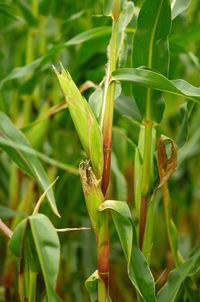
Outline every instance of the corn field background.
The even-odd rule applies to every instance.
[[[138,302],[200,302],[199,285],[200,250],[199,246],[200,232],[200,73],[200,2],[196,0],[95,1],[45,0],[0,0],[0,302],[35,301],[49,301],[84,302],[89,301]],[[85,282],[101,264],[101,234],[106,231],[101,229],[102,225],[109,228],[109,294],[104,277],[93,275],[99,286],[94,285],[91,278],[85,288]],[[106,107],[102,110],[101,100],[105,98],[107,92],[114,103],[113,119],[109,116],[106,124]],[[96,187],[91,203],[97,203],[98,209],[88,209],[87,196],[89,189],[84,184],[84,177]],[[105,165],[107,151],[111,153],[111,168],[107,175]],[[112,133],[112,143],[106,145],[107,132]],[[147,217],[140,209],[148,202]],[[150,45],[148,56],[152,55],[152,60],[145,59],[147,46]],[[143,264],[143,256],[152,273]],[[168,281],[168,289],[162,292],[162,288]],[[150,118],[151,130],[148,129],[147,119]],[[148,92],[152,97],[153,102],[148,102]],[[51,251],[44,250],[51,243]],[[170,81],[183,78],[184,82]],[[148,142],[148,131],[152,134]],[[133,240],[133,247],[128,247]],[[169,276],[176,269],[176,274]],[[114,44],[115,32],[117,36]]]

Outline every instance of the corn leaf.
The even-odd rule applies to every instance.
[[[64,43],[59,44],[55,45],[46,52],[44,56],[42,56],[35,60],[31,63],[21,67],[14,68],[5,78],[0,81],[0,89],[2,89],[4,85],[5,84],[10,81],[14,79],[18,79],[24,77],[29,76],[33,73],[34,73],[36,69],[41,67],[51,61],[53,57],[63,49],[71,46],[80,44],[86,42],[90,40],[97,39],[103,36],[108,36],[111,32],[112,28],[108,26],[106,27],[97,27],[81,33]]]
[[[59,240],[57,233],[49,219],[45,215],[41,214],[36,214],[38,215],[33,215],[29,217],[31,231],[32,233],[33,239],[39,260],[46,288],[47,294],[47,301],[51,302],[55,301],[61,301],[56,294],[55,291],[56,284],[59,266],[60,251],[60,247]]]
[[[22,212],[11,209],[7,207],[1,206],[0,207],[0,218],[7,218],[18,217],[16,216],[22,217],[26,216],[26,214]]]
[[[158,297],[158,302],[171,302],[175,301],[175,299],[179,291],[181,286],[187,277],[192,275],[196,273],[200,268],[200,247],[199,244],[194,253],[185,263],[181,265],[177,268],[170,272],[169,276],[168,281],[160,291],[159,290]]]
[[[15,144],[23,145],[26,148],[32,148],[26,138],[20,130],[15,127],[15,126],[7,116],[7,115],[0,111],[0,138],[4,140],[4,141],[0,140],[0,146],[8,155],[18,166],[21,170],[33,178],[44,192],[47,189],[49,185],[48,179],[44,169],[37,157],[33,154],[28,153],[21,150]],[[47,194],[47,198],[54,213],[58,216],[60,216],[57,209],[54,194],[52,189],[50,189]],[[9,141],[10,145],[4,143]]]
[[[78,175],[79,175],[78,170],[75,166],[72,166],[62,162],[56,160],[34,149],[30,146],[25,145],[20,143],[14,142],[9,139],[5,137],[0,136],[0,146],[8,147],[21,151],[30,155],[33,155],[39,158],[45,162],[50,164],[51,165],[59,168],[71,174]]]
[[[33,271],[38,272],[41,270],[44,279],[47,295],[47,302],[61,302],[55,291],[59,265],[60,249],[59,241],[57,233],[49,219],[45,215],[41,214],[37,214],[28,217],[18,224],[12,236],[10,241],[9,246],[13,253],[18,257],[18,263],[26,261],[25,259],[28,255],[28,266],[27,268]]]
[[[133,42],[133,67],[145,66],[156,70],[166,75],[168,74],[169,61],[169,57],[168,36],[171,24],[171,10],[169,0],[146,0],[142,6],[138,17],[137,26]],[[164,110],[164,102],[160,92],[154,92],[134,85],[133,90],[134,96],[143,118],[147,114],[146,109],[150,110],[150,118],[158,122],[161,121]]]
[[[99,277],[98,272],[98,270],[97,270],[85,281],[85,285],[90,297],[90,301],[93,302],[98,302],[98,292],[97,294],[98,288],[98,282],[102,282],[102,286],[104,286],[103,283]],[[111,298],[109,296],[108,298],[108,302],[112,302]]]
[[[123,69],[119,69],[113,72],[113,80],[125,81],[129,81],[144,87],[150,88],[161,91],[170,93],[187,98],[199,104],[200,102],[200,88],[194,86],[182,79],[170,80],[166,77],[159,73],[155,71],[143,68],[125,68]]]
[[[136,289],[145,302],[156,302],[155,291],[155,286],[152,274],[148,266],[145,258],[140,250],[138,246],[136,234],[136,230],[132,220],[130,211],[128,206],[125,202],[113,200],[106,200],[99,208],[100,212],[101,211],[108,209],[111,211],[112,218],[114,222],[121,244],[124,252],[127,263],[127,269],[129,277]]]
[[[97,179],[100,179],[102,175],[103,165],[103,156],[102,137],[100,128],[94,115],[87,101],[83,98],[81,94],[68,72],[65,71],[63,66],[60,73],[55,69],[56,74],[61,87],[68,105],[69,111],[77,132],[82,145],[87,155],[91,161],[93,169]]]

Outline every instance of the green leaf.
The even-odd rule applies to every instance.
[[[4,0],[3,1],[1,0],[0,3],[0,14],[1,18],[3,15],[3,17],[6,16],[12,18],[17,19],[16,12],[15,13],[16,9],[15,8],[11,3],[7,2]]]
[[[125,176],[124,176],[119,167],[118,163],[117,158],[114,152],[112,152],[111,161],[111,166],[112,172],[114,175],[116,186],[116,194],[117,198],[123,200],[127,200],[127,185]]]
[[[114,4],[114,0],[104,0],[103,3],[103,11],[104,15],[109,16],[113,15],[112,14]]]
[[[69,111],[77,132],[82,145],[87,155],[91,161],[93,169],[97,179],[101,179],[103,168],[103,155],[102,136],[100,128],[96,119],[87,101],[84,99],[68,72],[65,71],[63,67],[59,73],[55,68],[55,72],[68,105]]]
[[[172,17],[172,20],[174,20],[174,19],[188,8],[191,2],[191,0],[171,0]]]
[[[128,206],[125,202],[113,200],[106,200],[99,208],[99,210],[102,211],[106,209],[110,209],[115,226],[123,249],[127,263],[127,268],[129,277],[138,292],[145,302],[156,302],[155,293],[155,286],[152,274],[148,266],[145,258],[140,250],[138,246],[136,234],[136,230],[132,220],[131,214]]]
[[[138,108],[136,103],[132,98],[124,96],[119,96],[115,101],[115,102],[114,106],[117,111],[122,115],[128,116],[139,122],[141,122],[141,116]]]
[[[55,291],[56,284],[59,266],[60,254],[60,248],[59,239],[56,231],[50,220],[45,215],[41,214],[37,214],[29,217],[29,221],[34,243],[37,253],[45,283],[47,294],[47,298],[48,302],[61,301],[58,297]]]
[[[93,302],[97,302],[98,300],[98,292],[97,294],[98,286],[98,281],[100,281],[100,279],[98,275],[98,270],[96,270],[90,277],[89,276],[85,282],[85,286],[88,292],[90,297],[90,301]]]
[[[64,47],[68,46],[77,45],[86,42],[90,40],[96,39],[107,35],[109,36],[112,30],[112,28],[108,26],[101,26],[103,27],[99,27],[91,29],[87,31],[83,32],[79,34],[73,38],[69,40],[63,45]]]
[[[72,166],[56,160],[51,158],[43,153],[40,152],[34,149],[30,146],[23,144],[11,141],[9,138],[0,136],[0,146],[8,147],[21,151],[30,155],[33,155],[39,158],[45,162],[50,164],[51,165],[59,168],[71,174],[78,175],[79,175],[78,170],[75,166]]]
[[[129,81],[144,87],[150,88],[161,91],[170,93],[187,98],[194,101],[199,104],[200,102],[200,88],[196,87],[185,81],[181,79],[174,80],[170,80],[161,74],[151,70],[142,68],[125,68],[123,69],[119,69],[113,72],[113,80],[125,81]]]
[[[191,101],[188,101],[181,106],[179,111],[177,114],[177,118],[179,117],[181,121],[181,124],[179,128],[178,134],[176,138],[176,143],[179,148],[183,146],[187,140],[188,139],[188,135],[189,121],[195,105],[195,103]]]
[[[2,112],[0,112],[0,136],[1,140],[0,142],[0,146],[18,166],[22,171],[26,173],[34,179],[38,184],[43,191],[47,189],[49,185],[48,179],[44,169],[37,157],[33,154],[28,153],[21,150],[17,148],[15,144],[19,144],[25,146],[23,147],[31,148],[26,138],[21,131],[17,128],[15,126],[7,116]],[[55,198],[52,189],[50,189],[47,194],[47,198],[54,213],[58,216],[60,216],[57,209],[56,204]],[[6,145],[5,141],[10,141],[10,145]],[[4,142],[2,143],[3,138]]]
[[[125,61],[125,60],[127,49],[125,49],[126,33],[126,29],[128,25],[131,21],[133,16],[134,10],[134,3],[133,3],[129,1],[124,1],[123,8],[120,14],[118,22],[118,34],[117,41],[118,39],[117,46],[117,57],[119,57],[119,61],[121,62]]]
[[[19,217],[17,216],[24,217],[25,215],[25,213],[17,211],[14,210],[7,207],[1,206],[0,207],[0,218],[6,218]]]
[[[198,246],[196,250],[192,256],[183,264],[177,268],[170,272],[169,276],[168,281],[160,291],[159,290],[158,297],[158,302],[171,302],[175,301],[175,299],[181,286],[187,277],[192,275],[196,273],[200,268],[199,264],[200,262],[200,246]]]
[[[101,87],[97,87],[97,88],[90,96],[88,101],[91,108],[97,120],[99,120],[102,103],[103,97],[103,89]]]
[[[21,67],[14,68],[5,78],[0,81],[0,89],[2,89],[4,85],[5,84],[9,81],[14,79],[18,79],[27,76],[31,75],[36,69],[41,67],[51,61],[53,57],[63,49],[72,46],[76,45],[95,39],[97,39],[104,36],[109,36],[112,30],[112,28],[108,26],[106,27],[97,27],[79,34],[71,39],[64,43],[59,44],[55,45],[45,53],[45,55],[38,58],[31,63]]]
[[[28,257],[28,266],[31,271],[36,271],[37,273],[41,269],[45,284],[47,295],[47,302],[61,302],[55,291],[56,284],[59,266],[60,252],[60,246],[58,236],[56,231],[50,220],[45,215],[41,214],[37,214],[28,217],[18,224],[10,240],[9,245],[12,252],[18,257],[19,263],[24,262],[26,257]]]
[[[169,0],[146,0],[143,4],[138,17],[137,28],[134,36],[133,45],[133,67],[145,66],[156,70],[166,75],[168,74],[169,60],[168,33],[169,34],[171,23],[171,12]],[[134,96],[143,117],[148,114],[152,120],[159,122],[161,121],[164,109],[164,103],[161,94],[158,92],[154,92],[134,85],[133,90]]]
[[[31,6],[26,2],[28,1],[21,0],[17,0],[16,2],[22,13],[29,26],[37,26],[38,22],[38,21],[34,15],[33,15]]]
[[[98,283],[101,282],[103,287],[104,285],[98,274],[98,270],[97,270],[85,281],[85,285],[90,297],[90,301],[93,302],[98,302]],[[111,298],[109,296],[108,298],[108,302],[112,302]]]

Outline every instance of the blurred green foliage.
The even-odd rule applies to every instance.
[[[101,26],[111,26],[111,19],[102,15],[102,1],[61,0],[57,1],[37,0],[11,0],[0,1],[0,110],[6,113],[17,127],[23,131],[34,149],[59,162],[77,168],[81,160],[85,157],[67,109],[57,110],[53,107],[61,103],[63,98],[51,65],[61,61],[70,72],[76,84],[80,87],[87,81],[92,81],[97,86],[105,75],[106,51],[109,40],[109,32],[83,43],[68,46],[64,44],[82,32]],[[200,199],[200,132],[199,128],[200,108],[196,105],[192,106],[183,98],[165,94],[165,114],[159,130],[176,141],[178,145],[178,167],[168,185],[171,193],[173,217],[179,232],[179,243],[182,254],[187,257],[200,237],[199,203]],[[113,139],[112,178],[109,194],[110,198],[128,201],[134,217],[133,178],[133,164],[135,148],[138,141],[139,125],[141,118],[136,104],[133,100],[129,84],[123,84],[123,94],[115,101]],[[58,234],[61,244],[61,259],[57,290],[63,301],[89,301],[83,282],[93,271],[96,266],[95,238],[91,231]],[[200,1],[193,0],[187,10],[173,20],[170,36],[170,79],[183,78],[192,84],[200,86]],[[0,216],[12,230],[24,216],[31,213],[40,194],[34,182],[20,171],[2,150],[0,154]],[[43,163],[51,181],[58,175],[59,179],[55,186],[55,195],[61,219],[56,219],[45,204],[42,208],[42,212],[48,215],[57,227],[73,227],[90,226],[80,182],[79,176],[44,161]],[[156,197],[156,217],[152,255],[150,264],[159,289],[166,280],[168,272],[172,269],[173,263],[167,240],[160,191]],[[134,301],[135,293],[126,274],[126,265],[117,235],[112,224],[110,224],[111,251],[110,258],[110,273],[111,285],[110,294],[114,301]],[[17,301],[17,269],[16,264],[7,247],[7,239],[0,235],[0,301]],[[87,98],[95,89],[86,84],[87,88],[83,93]],[[127,32],[127,40],[131,43],[134,30]],[[135,29],[136,14],[128,28]],[[143,1],[132,1],[136,4],[135,14]]]

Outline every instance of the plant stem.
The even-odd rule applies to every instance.
[[[141,202],[140,213],[140,217],[139,236],[140,248],[142,248],[145,230],[147,213],[148,203],[150,198],[149,193],[150,195],[151,185],[151,173],[152,141],[152,135],[153,123],[150,117],[150,107],[151,91],[152,90],[148,89],[147,94],[146,118],[145,121],[145,130],[144,151],[143,162],[142,183]]]
[[[108,301],[109,293],[109,242],[108,221],[108,213],[104,212],[106,213],[99,213],[99,225],[97,242],[98,248],[98,270],[99,276],[101,279],[98,283],[98,302],[103,302]]]
[[[79,168],[84,195],[89,216],[90,216],[91,223],[96,236],[97,250],[98,274],[100,278],[98,282],[98,301],[103,302],[108,301],[109,291],[109,241],[108,214],[103,212],[98,211],[99,206],[104,202],[104,197],[99,183],[89,164],[89,161],[84,161],[80,164]]]
[[[112,148],[112,135],[113,113],[114,104],[115,86],[115,81],[110,82],[112,72],[116,69],[117,55],[117,44],[118,22],[116,12],[114,12],[113,17],[112,34],[109,46],[108,55],[108,63],[106,77],[105,82],[103,102],[102,106],[101,119],[100,124],[102,129],[103,135],[104,162],[103,176],[102,181],[102,191],[105,197],[109,185],[110,177],[111,150]]]

